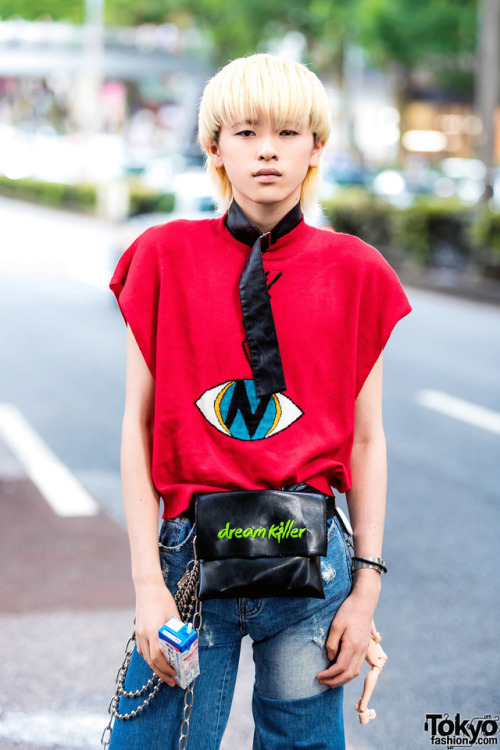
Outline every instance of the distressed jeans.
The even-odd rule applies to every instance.
[[[329,521],[328,552],[321,563],[326,600],[304,597],[249,599],[217,599],[203,602],[203,622],[199,637],[200,674],[195,683],[188,750],[218,750],[228,720],[235,684],[242,638],[248,634],[252,640],[255,675],[252,708],[255,725],[253,750],[344,750],[342,688],[330,689],[317,683],[316,675],[328,666],[325,644],[331,622],[338,608],[350,592],[352,582],[350,559],[344,535],[338,521]],[[184,703],[184,690],[163,684],[157,696],[135,719],[114,721],[110,750],[177,750]],[[160,536],[160,556],[166,584],[173,593],[188,563],[193,557],[193,540],[195,529],[187,518],[181,517],[164,521]],[[126,676],[125,689],[134,692],[150,679],[153,671],[135,650]],[[128,713],[143,701],[121,697],[119,713]]]

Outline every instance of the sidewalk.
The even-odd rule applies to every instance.
[[[402,268],[396,270],[403,285],[443,294],[459,297],[470,300],[489,304],[500,305],[500,280],[483,278],[478,271],[473,268],[461,271],[445,268],[438,268],[406,269]]]
[[[2,511],[0,530],[0,629],[2,636],[0,643],[0,749],[5,750],[60,750],[72,748],[97,748],[117,667],[133,621],[133,590],[130,582],[128,546],[125,532],[101,511],[96,516],[87,518],[61,518],[54,513],[33,483],[25,476],[13,457],[2,444],[0,448],[0,500]]]

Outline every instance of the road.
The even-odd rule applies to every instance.
[[[15,455],[0,438],[0,495],[3,511],[0,559],[5,576],[0,603],[0,750],[95,748],[133,615],[119,477],[119,439],[124,387],[124,325],[107,287],[114,230],[105,223],[0,199],[2,246],[0,252],[0,339],[3,354],[0,372],[0,404],[12,405],[52,455],[98,504],[96,516],[58,519]],[[408,289],[414,312],[397,327],[385,356],[384,413],[390,474],[384,555],[389,567],[376,617],[389,660],[372,700],[378,719],[361,728],[353,707],[363,687],[359,679],[346,687],[346,731],[350,750],[419,750],[432,746],[424,725],[427,714],[459,715],[463,721],[500,713],[498,637],[500,616],[497,577],[499,563],[500,351],[500,308]],[[225,750],[246,750],[252,746],[249,690],[240,684],[224,746]],[[241,665],[245,676],[251,672],[251,656],[247,645]],[[24,595],[13,595],[20,581],[26,582]]]

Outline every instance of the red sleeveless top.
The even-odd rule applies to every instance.
[[[355,399],[395,326],[412,309],[395,273],[378,251],[353,236],[313,228],[303,221],[271,246],[263,257],[285,377],[287,390],[259,398],[256,394],[246,346],[238,288],[239,277],[250,248],[229,234],[223,217],[198,221],[175,221],[149,229],[135,241],[119,260],[110,285],[155,381],[155,417],[151,477],[164,502],[163,517],[174,517],[189,506],[192,492],[241,489],[264,489],[305,482],[325,493],[344,492],[351,486],[350,459],[353,438]]]

